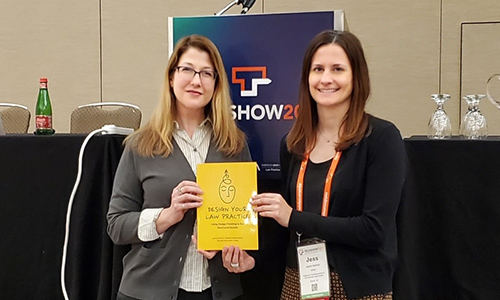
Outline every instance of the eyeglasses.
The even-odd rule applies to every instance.
[[[216,72],[212,70],[205,70],[197,71],[190,67],[184,66],[178,66],[176,67],[175,67],[179,74],[184,79],[188,80],[192,80],[197,73],[200,77],[200,80],[204,82],[211,82],[215,80],[217,76]]]

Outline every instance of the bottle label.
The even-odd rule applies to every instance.
[[[52,129],[52,116],[38,115],[36,117],[36,129]]]
[[[40,82],[40,88],[43,89],[47,89],[47,83],[45,82]]]

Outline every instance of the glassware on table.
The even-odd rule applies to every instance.
[[[487,96],[491,103],[500,109],[500,74],[493,74],[487,81],[487,89],[486,87]]]
[[[445,102],[450,99],[450,94],[432,94],[431,98],[437,105],[437,107],[430,119],[428,125],[428,138],[437,139],[441,139],[450,138],[452,131],[451,124],[450,120],[443,107]]]
[[[480,100],[486,96],[478,93],[474,95],[467,95],[462,98],[465,100],[468,106],[468,110],[463,118],[460,130],[461,134],[465,137],[469,139],[478,139],[485,138],[488,133],[487,123],[485,118],[481,112],[479,108]]]

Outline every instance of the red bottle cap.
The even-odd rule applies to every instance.
[[[40,78],[40,83],[47,83],[48,81],[48,79],[46,78]]]

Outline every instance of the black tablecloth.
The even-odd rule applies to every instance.
[[[63,299],[60,280],[61,262],[68,202],[76,179],[78,154],[85,135],[66,135],[44,136],[20,135],[18,136],[0,136],[0,299]],[[114,173],[121,155],[123,136],[95,136],[88,143],[84,157],[83,172],[80,186],[74,200],[66,271],[67,287],[71,299],[111,299],[112,292],[117,288],[117,280],[114,275],[121,272],[121,258],[127,247],[114,247],[105,230],[106,226],[105,214],[109,201]]]
[[[409,164],[409,172],[403,200],[398,214],[400,263],[394,280],[394,299],[413,300],[446,299],[500,299],[500,259],[497,253],[500,246],[500,137],[477,141],[454,139],[438,141],[415,137],[405,140]],[[60,273],[66,211],[70,195],[76,178],[78,152],[85,137],[79,135],[32,136],[0,136],[0,299],[63,299],[60,285]],[[114,246],[106,233],[106,214],[114,175],[122,150],[122,136],[96,136],[89,141],[84,159],[84,170],[80,186],[74,201],[66,273],[67,287],[71,300],[114,299],[122,271],[121,259],[129,247]],[[265,218],[261,228],[261,260],[254,270],[242,276],[246,299],[278,299],[276,287],[281,281],[279,269],[284,264],[281,240],[273,238],[281,233],[279,226]],[[279,191],[279,182],[275,180],[259,180],[259,191]]]
[[[0,136],[0,299],[41,299],[54,300],[63,299],[60,280],[60,272],[64,238],[66,213],[70,196],[77,176],[77,159],[85,135],[62,135],[46,136],[18,135],[20,136]],[[111,193],[114,174],[122,152],[122,136],[93,136],[86,148],[83,163],[83,172],[80,184],[74,200],[71,218],[71,227],[65,278],[68,294],[71,300],[115,299],[122,271],[122,257],[129,250],[129,246],[114,246],[106,232],[106,214]],[[241,276],[247,299],[256,299],[264,294],[273,299],[277,299],[282,280],[281,271],[284,264],[283,247],[283,240],[274,238],[284,230],[274,221],[267,219],[261,221],[260,246],[266,250],[259,252],[260,262],[253,270]],[[259,181],[260,191],[275,191],[279,186],[278,181]]]
[[[440,299],[500,299],[500,258],[498,254],[500,246],[500,138],[494,137],[478,141],[455,138],[447,140],[429,140],[424,137],[413,137],[405,140],[409,164],[409,173],[402,205],[398,214],[399,228],[399,247],[400,265],[394,281],[395,299],[415,300]]]

